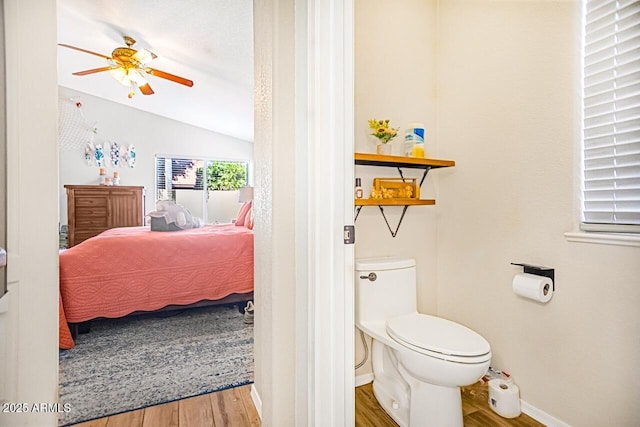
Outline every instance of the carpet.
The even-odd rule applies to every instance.
[[[67,425],[245,384],[253,382],[253,325],[244,323],[242,314],[234,306],[216,306],[114,319],[92,320],[90,333],[78,335],[75,348],[59,352],[60,403],[70,405],[70,412],[60,413],[59,425]]]

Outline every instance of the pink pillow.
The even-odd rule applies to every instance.
[[[235,225],[238,226],[244,226],[247,214],[251,207],[252,203],[251,201],[247,202],[244,202],[240,210],[236,219]]]
[[[253,211],[251,207],[245,218],[245,226],[249,229],[253,229],[254,224],[254,220]]]

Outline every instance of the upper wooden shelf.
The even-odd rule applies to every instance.
[[[396,167],[415,168],[423,169],[432,168],[451,167],[455,166],[455,161],[447,160],[398,156],[382,155],[370,153],[355,153],[355,164],[358,165],[381,166]]]

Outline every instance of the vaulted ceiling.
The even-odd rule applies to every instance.
[[[154,76],[146,77],[155,94],[146,96],[138,91],[130,100],[127,96],[130,89],[116,81],[108,71],[84,76],[73,76],[73,72],[108,66],[106,59],[93,55],[58,46],[58,82],[62,86],[210,130],[249,141],[253,141],[253,13],[252,0],[58,0],[58,43],[67,44],[109,56],[115,47],[125,46],[123,36],[129,36],[136,40],[135,49],[146,48],[158,57],[147,64],[156,69],[187,78],[195,82],[192,88]]]

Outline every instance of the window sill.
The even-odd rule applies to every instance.
[[[568,242],[590,243],[611,245],[624,246],[640,247],[640,235],[632,234],[601,233],[601,232],[566,232],[564,235]]]

